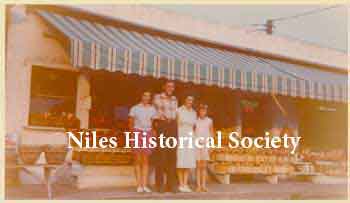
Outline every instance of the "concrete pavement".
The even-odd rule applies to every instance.
[[[146,193],[140,194],[135,192],[135,188],[104,188],[79,190],[68,186],[60,185],[56,185],[54,188],[54,199],[347,199],[347,184],[334,184],[330,185],[322,184],[316,184],[304,182],[284,182],[279,184],[257,183],[236,183],[228,185],[216,184],[210,184],[208,193],[179,193],[175,194],[171,193],[166,193],[162,194],[158,193]],[[42,185],[25,185],[27,186],[9,187],[6,188],[6,199],[47,199],[46,187]]]

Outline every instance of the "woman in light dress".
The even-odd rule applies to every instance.
[[[190,173],[190,169],[196,168],[196,155],[194,147],[189,147],[189,139],[184,139],[183,148],[178,147],[177,152],[177,171],[179,182],[179,192],[192,192],[188,184],[189,175]],[[193,108],[193,104],[194,98],[191,96],[186,97],[184,105],[178,108],[177,114],[178,132],[179,141],[181,137],[186,137],[193,138],[194,134],[194,126],[197,119],[196,112]]]
[[[209,151],[207,146],[206,148],[206,144],[207,142],[209,137],[213,137],[214,135],[213,123],[212,119],[207,116],[207,105],[202,104],[199,106],[198,115],[198,119],[196,120],[195,127],[195,133],[196,139],[201,139],[201,140],[200,144],[204,147],[202,148],[196,148],[196,160],[197,164],[196,171],[196,178],[197,186],[196,191],[199,192],[207,192],[208,190],[206,185],[207,173],[207,162],[209,159]]]

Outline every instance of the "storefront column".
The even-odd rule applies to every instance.
[[[90,84],[89,76],[85,73],[80,73],[77,80],[77,94],[76,111],[76,115],[78,119],[80,119],[81,124],[81,128],[88,128],[89,126],[89,113],[91,106]]]

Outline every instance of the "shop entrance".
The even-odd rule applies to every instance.
[[[180,106],[187,95],[191,95],[195,97],[195,106],[202,102],[209,105],[209,116],[213,118],[215,130],[219,130],[236,126],[241,126],[243,135],[252,136],[263,136],[264,132],[273,128],[279,128],[281,132],[293,130],[297,130],[299,136],[302,136],[302,145],[309,146],[328,147],[330,143],[334,143],[335,147],[345,147],[347,140],[347,109],[346,104],[316,101],[276,95],[274,99],[271,95],[239,90],[235,90],[214,86],[198,85],[187,82],[175,81],[176,87],[175,94],[179,101]],[[104,71],[91,71],[91,84],[92,106],[90,114],[90,128],[96,128],[111,129],[116,128],[121,129],[126,128],[128,113],[129,108],[140,101],[140,97],[144,91],[150,91],[152,94],[161,92],[162,86],[166,80],[136,75],[128,75],[116,72],[113,73]]]
[[[93,71],[91,74],[91,84],[92,106],[90,114],[90,128],[113,128],[125,124],[128,115],[128,111],[130,107],[136,104],[140,101],[140,97],[144,91],[149,91],[153,94],[161,92],[166,79],[156,79],[151,77],[147,77],[135,75],[127,75],[120,73],[114,73],[99,71]],[[179,81],[175,81],[176,88],[175,90],[175,94],[181,106],[186,96],[191,95],[195,97],[195,107],[202,103],[209,105],[209,115],[213,118],[215,127],[216,129],[227,128],[237,124],[240,111],[237,107],[241,98],[240,93],[228,88],[221,88],[216,86],[196,85],[192,83],[187,83]]]

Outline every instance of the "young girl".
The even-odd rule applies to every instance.
[[[142,138],[144,135],[145,132],[146,140],[146,146],[148,146],[150,137],[152,137],[152,120],[156,117],[156,112],[155,108],[151,104],[151,92],[144,92],[140,103],[132,107],[129,114],[129,124],[133,131],[140,133],[138,137],[138,143],[142,143]],[[151,192],[151,190],[148,186],[149,168],[149,157],[152,152],[151,148],[134,148],[135,158],[135,168],[137,183],[137,192]]]
[[[207,105],[200,104],[198,114],[198,118],[195,124],[195,135],[197,138],[202,136],[204,141],[200,144],[204,146],[203,148],[197,148],[196,151],[196,159],[197,165],[196,170],[197,192],[207,192],[208,190],[206,185],[207,173],[207,162],[209,159],[209,152],[207,147],[206,146],[206,141],[208,137],[214,136],[214,132],[212,119],[207,116]]]

